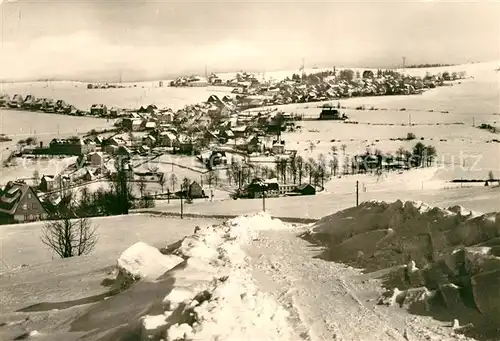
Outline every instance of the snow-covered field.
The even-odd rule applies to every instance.
[[[494,212],[500,210],[500,203],[499,199],[500,187],[470,187],[433,190],[411,190],[369,191],[369,184],[367,191],[359,194],[359,202],[373,200],[392,201],[400,199],[407,200],[423,201],[438,207],[447,207],[457,204],[479,212]],[[266,211],[272,215],[278,217],[308,218],[317,219],[332,213],[355,205],[356,201],[355,188],[355,181],[349,184],[350,193],[323,193],[312,196],[307,196],[272,198],[266,198],[265,203]],[[263,207],[262,199],[241,199],[213,202],[195,200],[192,204],[184,206],[184,213],[208,215],[212,214],[225,215],[234,215],[249,214],[261,211]],[[164,204],[159,202],[154,210],[166,212],[180,213],[180,203]]]
[[[18,179],[32,179],[34,172],[38,171],[40,179],[44,175],[54,175],[59,174],[69,167],[71,165],[75,163],[77,157],[67,157],[63,158],[39,159],[38,160],[23,158],[16,158],[16,164],[9,167],[4,167],[0,168],[0,185],[5,185],[8,181],[12,181]]]
[[[135,242],[142,241],[157,247],[163,247],[167,243],[172,243],[185,236],[191,234],[195,226],[209,224],[217,220],[197,219],[168,219],[139,214],[133,215],[112,217],[92,218],[92,223],[96,225],[99,238],[99,242],[90,257],[106,262],[113,262],[124,249]],[[24,264],[31,266],[50,261],[58,257],[40,242],[42,222],[25,224],[4,225],[0,226],[0,235],[1,273],[14,269]]]

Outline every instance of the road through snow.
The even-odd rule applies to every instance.
[[[262,231],[258,240],[253,242],[246,250],[251,259],[255,279],[263,291],[272,292],[284,307],[290,310],[295,331],[305,340],[316,341],[345,341],[444,340],[450,338],[449,328],[424,326],[416,320],[421,317],[412,316],[401,310],[397,313],[389,308],[375,305],[366,293],[367,285],[361,284],[368,282],[359,280],[360,271],[341,264],[313,258],[318,253],[318,248],[312,247],[305,241],[297,237],[299,232],[295,229],[288,231]],[[376,295],[375,290],[371,290],[371,298]],[[369,281],[373,289],[375,285],[374,281]]]

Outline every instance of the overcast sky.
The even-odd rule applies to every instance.
[[[471,61],[500,60],[500,3],[483,1],[470,2],[408,1],[390,2],[374,1],[352,2],[299,2],[271,1],[260,2],[214,1],[76,0],[4,0],[0,5],[2,45],[0,49],[0,79],[67,78],[117,78],[122,69],[124,79],[162,77],[187,72],[203,74],[206,64],[211,71],[298,69],[304,57],[306,66],[397,66],[405,55],[408,63],[459,63]]]

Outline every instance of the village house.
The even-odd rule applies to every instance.
[[[130,131],[137,131],[141,130],[141,127],[143,123],[143,120],[139,118],[123,118],[122,123],[122,127]]]
[[[97,146],[101,146],[103,142],[103,138],[99,136],[96,136],[93,140],[93,141],[96,145]]]
[[[213,143],[219,142],[219,137],[217,136],[217,132],[213,132],[208,130],[206,130],[203,134],[202,140],[205,145],[209,145]]]
[[[12,223],[33,221],[47,219],[49,214],[36,194],[33,188],[23,182],[14,182],[10,181],[4,189],[0,191],[0,223]]]
[[[95,179],[95,175],[93,171],[92,170],[87,168],[85,173],[82,179],[85,181],[93,181]]]
[[[113,108],[109,109],[109,116],[116,118],[117,117],[121,116],[122,111],[121,110],[121,109],[115,107],[111,107]]]
[[[235,148],[247,152],[247,153],[262,152],[263,148],[261,141],[257,135],[255,135],[245,138],[237,138],[234,140]]]
[[[59,175],[55,176],[53,175],[43,175],[38,186],[38,190],[45,193],[50,192],[51,192],[68,187],[71,183],[71,179],[70,176],[66,175]]]
[[[159,122],[164,123],[169,123],[173,121],[173,117],[174,115],[172,111],[170,110],[166,111],[162,111],[158,113],[155,115]]]
[[[194,181],[190,183],[190,184],[187,191],[187,196],[190,198],[194,199],[199,198],[203,198],[205,197],[205,193],[201,186],[198,182]]]
[[[169,131],[164,131],[160,133],[159,132],[158,141],[161,146],[168,147],[174,147],[177,143],[177,138],[175,134]]]
[[[91,166],[96,167],[100,166],[103,164],[104,160],[104,156],[102,152],[93,152],[89,154],[88,158]]]
[[[8,107],[13,108],[21,108],[24,101],[24,100],[23,96],[19,94],[15,94],[7,103]]]
[[[113,155],[117,153],[120,146],[123,146],[127,143],[121,139],[114,137],[112,137],[104,142],[104,144],[103,151],[108,154]]]
[[[272,153],[277,155],[286,153],[285,152],[285,141],[273,141],[272,149]]]
[[[238,126],[231,129],[231,130],[233,133],[235,138],[244,137],[246,137],[248,130],[248,126],[244,125],[240,126]]]
[[[30,95],[30,94],[26,96],[21,106],[24,109],[31,109],[36,102],[36,98],[32,95]]]
[[[126,159],[130,159],[133,153],[132,152],[128,147],[124,146],[119,146],[117,151],[116,154],[117,155],[121,157]]]
[[[306,183],[304,183],[297,186],[296,187],[293,191],[293,192],[298,193],[301,195],[314,195],[316,194],[316,190],[315,187],[310,184]]]
[[[365,79],[370,78],[374,78],[374,74],[372,70],[365,70],[362,75],[362,78]]]
[[[278,193],[281,195],[292,193],[296,190],[297,186],[296,184],[284,184],[280,183],[278,189]]]
[[[154,136],[150,135],[148,135],[144,138],[143,142],[146,146],[151,147],[155,146],[157,142],[157,140]]]
[[[52,175],[43,175],[40,181],[40,183],[38,187],[39,190],[43,192],[49,192],[55,190],[57,187],[57,185],[55,181],[55,177]]]
[[[192,139],[188,136],[184,134],[180,134],[177,139],[176,144],[173,146],[177,148],[179,152],[185,154],[192,153],[194,145]]]
[[[226,141],[231,140],[235,138],[235,135],[231,129],[224,129],[219,133],[219,137],[223,140]]]
[[[144,120],[141,124],[141,129],[144,130],[150,131],[155,129],[157,124],[153,121],[148,121]]]
[[[50,153],[53,155],[72,155],[76,156],[89,153],[95,151],[96,147],[95,143],[85,144],[81,138],[75,138],[63,139],[54,139],[50,142],[49,147]]]
[[[90,109],[90,114],[94,116],[103,116],[107,115],[108,111],[106,106],[103,104],[93,104]]]
[[[278,195],[279,191],[279,184],[277,179],[268,179],[264,180],[259,178],[254,178],[251,182],[246,188],[247,196],[250,198],[261,198],[265,192],[266,197],[273,197]]]
[[[141,145],[139,148],[139,153],[143,155],[146,155],[150,153],[151,151],[150,147],[146,145]]]

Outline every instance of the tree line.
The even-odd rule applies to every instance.
[[[341,175],[347,175],[399,169],[406,169],[431,166],[437,154],[436,148],[431,145],[425,145],[421,142],[417,142],[410,151],[401,146],[395,153],[385,153],[379,149],[372,150],[368,148],[364,153],[355,155],[346,155],[347,145],[343,144],[339,146],[333,145],[327,155],[320,153],[316,158],[312,157],[307,158],[300,155],[295,155],[290,158],[283,158],[276,161],[272,166],[255,163],[245,163],[234,161],[225,169],[225,175],[229,185],[233,185],[240,189],[247,185],[255,178],[262,178],[269,179],[274,178],[283,183],[301,184],[305,182],[322,188],[328,179]],[[205,175],[209,185],[220,182],[220,177],[217,171],[211,170]],[[309,146],[309,151],[312,153],[316,146],[312,141]],[[414,139],[414,134],[409,134],[408,140]]]

